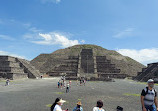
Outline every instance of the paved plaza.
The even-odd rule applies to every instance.
[[[104,109],[106,109],[106,111],[115,111],[115,108],[119,105],[123,107],[124,107],[124,111],[141,111],[140,103],[140,99],[139,95],[141,91],[145,86],[145,84],[136,82],[129,80],[114,80],[117,82],[97,82],[87,81],[86,86],[77,86],[76,81],[72,81],[70,92],[66,94],[64,87],[63,89],[59,89],[57,88],[57,84],[58,78],[51,78],[47,79],[41,79],[35,80],[31,79],[27,79],[12,81],[11,82],[9,86],[3,86],[5,85],[5,81],[1,81],[0,84],[0,111],[49,111],[49,107],[54,101],[56,97],[60,97],[67,101],[63,106],[63,109],[69,109],[69,111],[72,111],[73,107],[76,106],[77,101],[82,101],[84,111],[92,111],[93,107],[96,106],[96,101],[101,99],[104,103]],[[157,86],[154,87],[158,90]]]

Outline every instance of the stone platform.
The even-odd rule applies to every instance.
[[[29,78],[33,78],[40,77],[40,72],[33,67],[29,62],[29,61],[22,59],[17,58],[8,56],[0,56],[0,78],[11,79]]]
[[[158,63],[150,63],[152,64],[148,64],[146,69],[145,67],[144,69],[143,67],[142,72],[138,72],[138,75],[133,79],[139,81],[144,81],[145,82],[149,79],[154,79],[157,83],[158,81]]]
[[[50,71],[47,74],[51,76],[60,76],[65,75],[68,79],[72,79],[74,80],[81,77],[88,78],[89,80],[96,78],[96,80],[102,79],[105,78],[122,78],[120,79],[126,78],[127,75],[125,74],[120,74],[121,70],[116,68],[114,63],[113,65],[111,62],[111,61],[106,58],[106,56],[95,56],[92,49],[83,49],[79,52],[81,53],[77,56],[70,56],[66,59],[62,61],[64,62],[60,64],[61,65],[56,66]]]

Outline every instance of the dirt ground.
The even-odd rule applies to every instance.
[[[146,84],[133,81],[125,79],[123,80],[114,80],[117,82],[97,82],[87,81],[86,86],[77,86],[76,81],[72,81],[72,83],[71,88],[69,93],[65,93],[65,88],[59,89],[57,87],[58,78],[45,78],[43,79],[34,80],[30,79],[27,79],[11,81],[10,85],[8,86],[3,86],[5,85],[5,81],[0,81],[0,111],[49,111],[50,109],[50,105],[54,102],[57,97],[60,97],[67,101],[62,107],[63,109],[67,109],[67,108],[71,111],[75,107],[77,102],[80,101],[82,102],[84,111],[92,111],[93,107],[96,106],[96,101],[101,99],[104,103],[104,109],[107,111],[117,111],[115,110],[118,105],[123,107],[125,111],[141,111],[140,99],[140,95],[141,91],[146,85]],[[156,87],[154,88],[158,90],[158,86],[154,86]]]

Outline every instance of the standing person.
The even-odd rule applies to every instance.
[[[74,111],[83,111],[83,108],[80,106],[82,106],[81,102],[78,102],[77,105],[73,110]]]
[[[80,80],[80,87],[82,83],[81,77]]]
[[[61,90],[63,85],[62,81],[61,80],[60,84]]]
[[[66,87],[66,93],[70,92],[69,91],[69,82]]]
[[[150,79],[147,81],[148,86],[142,90],[141,95],[141,99],[142,111],[158,111],[157,103],[157,99],[156,96],[157,98],[157,93],[155,89],[154,88],[154,80]]]
[[[86,82],[85,78],[84,81],[84,87],[86,83]]]
[[[60,88],[60,81],[58,81],[58,88]]]
[[[66,88],[66,80],[64,83],[64,88]]]
[[[69,82],[70,87],[71,89],[71,79]]]
[[[41,75],[41,80],[43,77],[43,75]]]
[[[101,107],[103,107],[103,103],[100,99],[98,102],[97,100],[97,104],[96,107],[93,108],[93,111],[106,111]]]
[[[50,109],[50,111],[63,111],[61,107],[63,104],[64,103],[67,101],[60,99],[62,98],[56,98],[55,102],[53,103]]]
[[[8,86],[10,81],[11,80],[7,79],[6,82],[5,86]]]

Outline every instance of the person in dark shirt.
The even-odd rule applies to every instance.
[[[157,93],[155,89],[153,88],[154,86],[154,80],[150,79],[146,82],[148,83],[148,87],[144,88],[141,93],[141,97],[142,111],[158,111],[157,103],[157,99],[156,96],[157,98]]]

